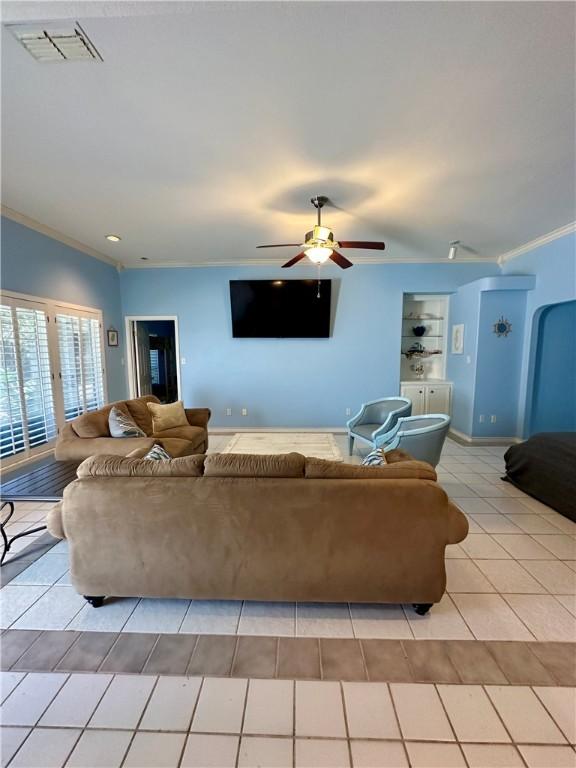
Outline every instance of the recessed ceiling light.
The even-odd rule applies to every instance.
[[[112,242],[117,242],[121,241],[121,237],[117,235],[112,234],[108,234],[107,236],[106,234],[106,239]]]

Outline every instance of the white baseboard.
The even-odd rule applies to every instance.
[[[449,436],[457,442],[470,446],[505,445],[514,444],[523,442],[522,438],[516,436],[510,437],[474,437],[450,427]]]
[[[239,432],[246,433],[330,433],[347,434],[348,429],[341,427],[308,428],[300,427],[302,428],[260,427],[256,427],[248,428],[239,426],[237,427],[216,427],[209,430],[209,435],[226,434],[234,434]]]

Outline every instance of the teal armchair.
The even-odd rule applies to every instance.
[[[380,447],[382,436],[391,432],[400,417],[411,416],[412,402],[408,398],[396,396],[376,400],[363,404],[359,412],[347,422],[349,441],[349,453],[352,454],[355,438],[367,443],[374,449]]]
[[[411,455],[414,459],[426,462],[436,467],[440,460],[442,448],[450,426],[450,417],[445,414],[429,414],[399,418],[395,426],[386,434],[380,437],[379,445],[385,452],[395,449],[401,449]]]

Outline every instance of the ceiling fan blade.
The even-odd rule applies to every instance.
[[[303,252],[301,252],[286,263],[282,265],[282,268],[287,268],[291,267],[297,263],[305,257],[307,255]]]
[[[370,249],[379,250],[384,250],[386,245],[382,242],[362,241],[339,241],[339,247],[342,248]]]
[[[353,263],[346,258],[341,254],[334,250],[329,258],[331,260],[343,269],[346,269],[353,266]]]
[[[293,243],[291,244],[284,244],[264,245],[260,245],[256,247],[258,248],[266,248],[287,247],[297,247],[301,245],[301,243]]]

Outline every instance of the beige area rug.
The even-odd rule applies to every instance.
[[[280,454],[292,452],[297,452],[306,456],[342,462],[343,458],[332,434],[328,433],[236,433],[222,451],[222,453],[255,454]]]

